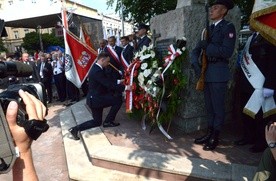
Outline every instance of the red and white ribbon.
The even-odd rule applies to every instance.
[[[121,54],[121,61],[124,68],[124,70],[128,70],[127,69],[129,66],[129,64],[126,60],[123,54],[123,51]]]
[[[107,45],[107,49],[110,54],[113,58],[118,64],[119,66],[120,64],[120,60],[117,54],[113,48],[109,45]]]

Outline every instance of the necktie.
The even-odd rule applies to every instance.
[[[215,25],[213,23],[210,27],[210,32],[212,33],[214,29]]]

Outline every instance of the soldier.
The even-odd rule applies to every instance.
[[[205,76],[205,83],[204,92],[205,104],[208,116],[208,129],[207,133],[203,136],[194,140],[195,144],[205,144],[203,148],[205,150],[214,150],[218,144],[219,140],[219,135],[224,122],[225,114],[224,103],[225,105],[225,96],[227,88],[227,83],[230,78],[230,71],[228,65],[229,59],[232,55],[234,50],[236,38],[236,33],[234,25],[230,22],[224,20],[224,18],[230,9],[234,8],[234,3],[230,0],[218,0],[213,3],[211,7],[209,16],[213,23],[209,28],[210,35],[208,40],[201,40],[197,45],[192,52],[192,63],[194,67],[199,67],[198,62],[198,58],[202,49],[206,50],[207,60],[208,64]]]
[[[140,51],[144,45],[145,46],[148,47],[151,41],[151,40],[147,35],[147,31],[149,30],[149,26],[142,23],[140,25],[139,23],[138,30],[137,34],[139,38],[139,40],[135,49],[135,51]]]

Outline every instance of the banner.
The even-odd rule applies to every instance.
[[[252,13],[250,19],[250,25],[263,36],[263,37],[276,46],[276,1],[274,0],[255,0],[255,3],[253,7]]]
[[[87,31],[83,23],[82,25],[81,23],[80,28],[80,40],[87,45],[93,49],[95,49],[92,44],[90,36],[89,36]]]
[[[89,71],[97,57],[97,52],[87,45],[81,42],[78,37],[77,37],[68,30],[68,25],[67,14],[65,8],[65,6],[63,6],[61,14],[62,14],[62,18],[64,31],[65,53],[65,75],[67,79],[68,80],[73,83],[76,87],[80,88],[82,84],[86,78],[89,72]]]
[[[71,33],[68,31],[66,31],[65,50],[65,74],[67,79],[73,83],[76,87],[80,88],[87,76],[89,71],[97,57],[97,52],[96,52],[86,45],[80,42],[77,37],[76,37]]]

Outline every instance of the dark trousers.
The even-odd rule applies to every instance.
[[[103,96],[97,99],[102,100],[100,101],[102,102],[97,105],[101,105],[101,107],[96,107],[97,104],[95,103],[90,98],[90,102],[89,106],[92,112],[93,118],[92,120],[89,120],[77,126],[77,128],[80,132],[81,131],[96,127],[101,126],[102,123],[103,109],[107,107],[111,107],[109,112],[107,116],[106,117],[104,122],[112,122],[114,121],[117,114],[121,107],[122,103],[122,98],[120,97],[116,97],[109,95],[105,96]]]
[[[66,90],[68,99],[70,99],[72,101],[79,101],[80,93],[79,94],[79,89],[70,81],[66,79]]]
[[[206,110],[207,110],[208,120],[208,124],[209,128],[213,128],[215,130],[220,131],[224,123],[225,115],[225,96],[227,88],[227,82],[205,82],[204,94]]]
[[[63,101],[66,99],[66,81],[65,83],[66,79],[64,73],[59,73],[61,74],[54,75],[54,79],[57,90],[58,95],[60,100]]]
[[[42,83],[43,83],[46,90],[47,95],[47,99],[48,101],[52,101],[52,96],[53,98],[52,93],[52,88],[51,79],[46,78],[48,79],[42,78]]]

